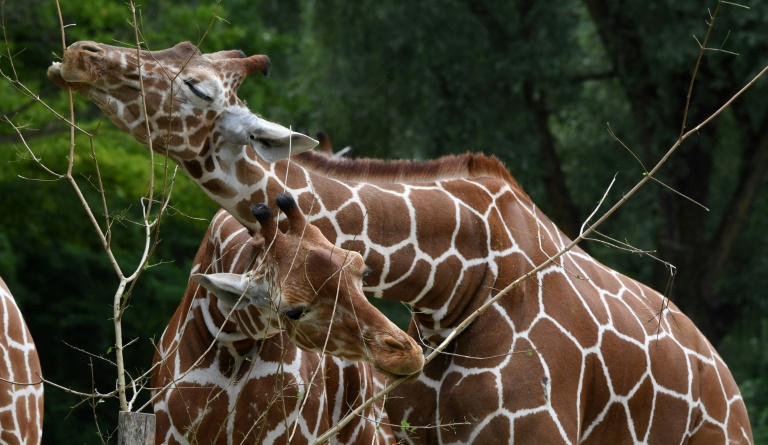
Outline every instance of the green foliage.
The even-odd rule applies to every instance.
[[[156,50],[189,39],[207,52],[235,48],[271,56],[271,79],[250,78],[239,91],[254,112],[303,132],[328,131],[337,149],[351,144],[355,156],[429,158],[476,149],[499,157],[546,214],[557,210],[547,194],[547,163],[531,102],[540,101],[558,159],[558,167],[580,220],[588,216],[615,175],[617,180],[606,201],[615,203],[644,173],[634,154],[649,168],[678,136],[684,101],[698,49],[690,34],[703,38],[708,7],[697,2],[539,2],[422,2],[227,0],[218,2],[151,2],[136,9],[144,45]],[[111,303],[118,281],[72,189],[65,180],[54,181],[34,162],[11,125],[1,121],[0,132],[0,272],[18,299],[39,347],[47,379],[87,392],[93,374],[96,387],[104,393],[114,387],[114,368],[102,360],[93,361],[61,342],[110,358],[113,341]],[[768,114],[764,101],[768,86],[764,79],[711,127],[693,138],[659,177],[710,208],[706,213],[660,188],[646,187],[602,231],[642,249],[654,249],[684,270],[693,270],[685,255],[701,263],[749,163],[746,156],[761,143]],[[726,265],[712,285],[719,298],[744,308],[721,315],[732,327],[718,347],[742,387],[758,442],[768,440],[768,367],[761,349],[766,342],[768,264],[760,254],[768,248],[768,204],[765,175]],[[103,230],[106,225],[92,153],[96,154],[111,218],[115,256],[126,271],[136,268],[143,245],[143,230],[136,225],[150,174],[161,185],[174,168],[158,156],[152,169],[148,151],[106,121],[96,107],[75,95],[76,123],[95,137],[76,136],[73,172]],[[153,351],[150,338],[159,339],[187,284],[191,261],[208,223],[216,208],[185,176],[176,177],[171,212],[162,222],[158,248],[131,295],[125,321],[125,339],[140,338],[125,354],[134,375],[149,366]],[[707,52],[695,87],[689,127],[710,112],[766,64],[768,9],[757,3],[749,9],[721,6],[710,44],[741,55]],[[31,0],[6,4],[3,10],[7,42],[0,42],[0,68],[4,75],[17,79],[59,113],[68,116],[68,95],[51,85],[45,71],[63,53],[55,2]],[[11,81],[0,81],[0,113],[20,128],[34,155],[57,173],[66,172],[70,143],[69,127]],[[130,12],[124,2],[61,2],[67,44],[80,39],[123,45],[135,44]],[[46,387],[45,443],[96,443],[93,409],[84,405],[71,410],[78,398]],[[647,282],[664,283],[668,275],[656,269],[651,259],[593,243],[587,246],[600,261]],[[606,4],[611,22],[621,25],[606,42],[589,9],[590,4]],[[410,313],[394,302],[373,301],[405,329]],[[102,431],[115,425],[116,402],[108,401],[97,407]],[[622,51],[633,56],[625,65],[615,64],[609,42],[620,42]],[[618,144],[606,131],[607,122],[633,153]],[[642,60],[653,68],[644,74],[631,61]],[[632,93],[642,91],[642,107]]]

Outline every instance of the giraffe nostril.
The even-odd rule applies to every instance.
[[[103,56],[104,50],[95,44],[91,43],[85,43],[78,45],[77,49],[83,52],[89,53],[95,56]]]
[[[388,337],[383,340],[384,345],[390,348],[397,350],[411,350],[411,345],[407,342],[402,342],[392,337]]]

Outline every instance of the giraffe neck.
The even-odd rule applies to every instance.
[[[256,310],[248,305],[232,308],[224,304],[211,292],[201,286],[193,287],[193,291],[184,297],[191,298],[191,306],[199,308],[205,327],[213,338],[240,354],[249,352],[254,341],[261,341],[279,334],[282,330],[274,316],[266,311]],[[256,244],[247,232],[230,214],[220,211],[214,217],[208,232],[203,252],[211,253],[197,256],[191,273],[239,273],[246,271],[272,278],[275,274],[265,274],[264,270],[268,263],[265,259],[262,246]]]

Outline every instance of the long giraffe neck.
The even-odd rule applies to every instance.
[[[191,280],[184,297],[159,343],[151,385],[161,393],[154,405],[157,421],[157,443],[208,443],[215,444],[238,443],[308,443],[338,422],[343,415],[374,392],[374,373],[369,365],[346,362],[336,358],[302,351],[283,333],[265,327],[261,333],[253,330],[259,323],[245,314],[225,321],[228,312],[222,310],[215,296]],[[258,263],[261,246],[255,244],[246,229],[225,212],[221,211],[215,216],[195,259],[192,272],[219,272],[248,273]],[[365,416],[345,427],[336,439],[340,443],[390,443],[390,431],[380,404],[368,409]],[[243,325],[249,326],[247,334],[240,329]],[[264,340],[255,340],[262,334]]]
[[[481,155],[467,154],[424,163],[336,160],[311,152],[304,153],[294,158],[297,162],[283,161],[273,164],[264,163],[246,147],[227,147],[227,150],[212,150],[199,160],[182,164],[190,175],[207,194],[251,230],[258,230],[258,224],[250,213],[250,205],[287,190],[297,197],[300,207],[331,241],[344,248],[360,252],[373,272],[365,281],[365,290],[377,297],[399,300],[412,304],[424,313],[424,326],[431,330],[446,329],[461,319],[485,280],[492,279],[498,273],[493,264],[484,259],[505,255],[516,247],[510,234],[499,234],[495,240],[487,239],[498,219],[495,201],[505,195],[516,196],[513,205],[531,206],[529,199],[498,161]]]
[[[43,385],[29,383],[40,382],[43,376],[36,348],[30,333],[11,293],[4,281],[0,277],[0,320],[2,320],[2,330],[0,334],[0,379],[0,414],[0,441],[9,444],[39,444],[42,436],[43,408]],[[8,382],[18,382],[17,386]]]

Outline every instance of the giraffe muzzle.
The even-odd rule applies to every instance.
[[[389,377],[394,379],[408,376],[407,382],[415,380],[421,373],[424,363],[424,358],[422,350],[410,336],[404,335],[402,337],[385,334],[378,339],[378,348],[373,349],[374,353],[371,362],[378,370]]]

